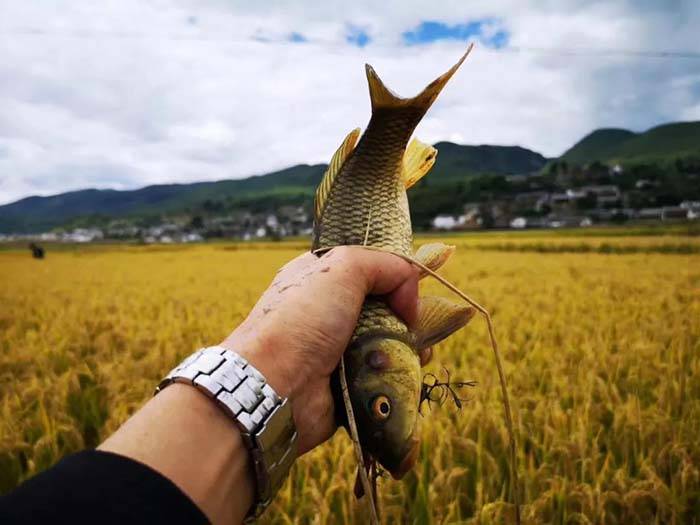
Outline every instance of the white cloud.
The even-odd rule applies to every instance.
[[[282,168],[296,163],[326,161],[349,128],[366,125],[370,113],[363,64],[370,61],[388,85],[402,95],[412,95],[452,64],[466,47],[462,42],[446,41],[428,46],[402,46],[400,34],[428,19],[452,24],[493,17],[509,32],[511,46],[584,51],[572,55],[475,49],[416,132],[425,141],[453,140],[465,143],[519,144],[555,156],[596,126],[618,126],[641,130],[665,121],[700,117],[700,59],[655,59],[615,55],[590,56],[590,49],[698,49],[695,32],[700,23],[700,8],[696,2],[583,2],[575,1],[526,3],[514,0],[486,2],[435,1],[427,12],[418,1],[293,3],[281,2],[171,2],[136,0],[87,3],[0,0],[0,166],[0,203],[32,194],[48,194],[87,187],[131,188],[153,183],[235,178]],[[366,29],[373,41],[361,50],[345,41],[348,24]],[[290,32],[302,33],[310,42],[288,43]]]

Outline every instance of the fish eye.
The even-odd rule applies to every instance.
[[[384,395],[380,395],[375,397],[372,403],[372,414],[375,419],[380,420],[386,420],[389,416],[391,412],[391,403],[388,397]]]

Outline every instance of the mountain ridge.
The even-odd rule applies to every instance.
[[[304,203],[310,201],[327,165],[323,164],[299,164],[281,170],[240,179],[227,179],[216,181],[151,185],[131,190],[97,189],[93,188],[68,192],[50,196],[31,196],[0,206],[0,232],[34,232],[56,227],[78,217],[97,216],[117,218],[135,215],[184,212],[202,206],[214,209],[224,202],[230,207],[264,197],[292,203]],[[517,146],[480,145],[476,146],[454,144],[450,142],[439,142],[437,159],[429,178],[433,184],[447,183],[482,174],[501,175],[540,170],[548,160],[537,152]]]
[[[502,176],[516,174],[552,172],[552,164],[586,165],[597,161],[608,164],[619,163],[634,167],[635,163],[653,165],[673,179],[679,161],[691,166],[700,165],[700,121],[665,123],[639,133],[621,128],[600,128],[589,133],[556,159],[549,159],[530,149],[518,146],[483,145],[461,145],[446,141],[435,143],[439,154],[430,175],[419,182],[415,191],[409,194],[413,212],[420,216],[421,223],[427,223],[430,214],[461,206],[458,200],[463,198],[480,199],[483,192],[498,192],[504,182],[478,180],[483,176]],[[31,196],[0,206],[0,233],[30,233],[49,230],[85,218],[85,224],[122,218],[207,214],[213,215],[244,209],[255,213],[270,211],[285,204],[309,206],[327,164],[299,164],[284,169],[241,179],[152,185],[130,190],[86,189],[49,196]]]
[[[593,131],[584,137],[561,155],[557,160],[578,163],[584,163],[596,161],[605,162],[662,162],[672,159],[681,158],[694,155],[700,155],[700,121],[685,121],[661,124],[638,133],[623,128],[600,128]]]

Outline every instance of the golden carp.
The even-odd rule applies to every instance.
[[[361,137],[359,128],[350,132],[334,155],[316,192],[313,250],[322,250],[342,245],[364,245],[378,247],[404,255],[411,255],[413,238],[406,191],[429,171],[435,161],[437,150],[415,139],[409,142],[415,128],[443,88],[468,55],[469,51],[455,65],[413,98],[399,98],[385,86],[371,66],[366,67],[372,111],[370,122]],[[369,297],[365,302],[349,345],[344,354],[349,393],[363,451],[399,479],[415,464],[419,449],[418,413],[421,393],[420,352],[443,339],[466,324],[476,312],[472,307],[435,297],[421,297],[417,325],[409,328],[379,297]],[[453,251],[454,247],[433,243],[419,248],[414,257],[433,270],[441,266]],[[335,402],[339,412],[344,411],[342,402]],[[336,390],[336,400],[343,399]]]

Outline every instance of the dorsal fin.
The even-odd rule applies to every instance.
[[[437,151],[433,146],[425,144],[418,139],[414,138],[409,144],[404,154],[403,161],[402,177],[406,189],[408,189],[421,179],[432,167],[435,162],[437,155]]]
[[[316,191],[314,211],[315,221],[319,221],[327,199],[333,184],[335,178],[340,171],[345,161],[353,150],[360,134],[360,129],[356,128],[348,134],[334,154],[322,179]]]

